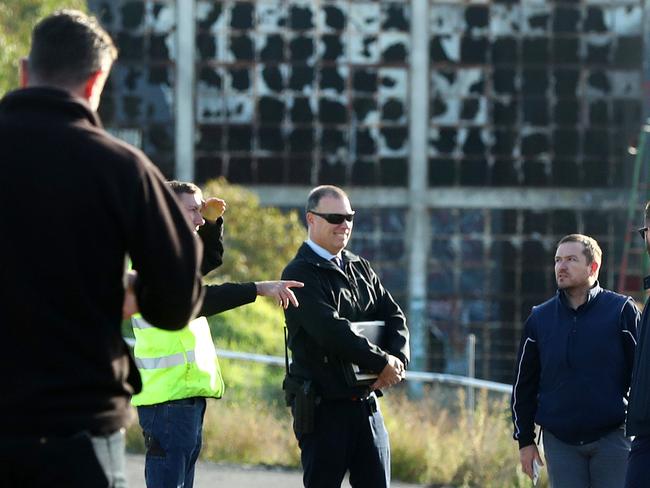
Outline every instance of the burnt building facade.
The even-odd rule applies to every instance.
[[[266,204],[289,208],[301,208],[310,186],[328,183],[346,187],[358,212],[351,248],[375,262],[380,275],[409,313],[415,332],[414,350],[417,368],[465,374],[465,340],[470,332],[477,336],[477,375],[487,379],[510,382],[519,333],[531,306],[554,294],[553,255],[558,238],[576,231],[594,236],[606,254],[601,283],[615,289],[621,255],[633,159],[628,153],[645,117],[647,6],[643,0],[517,1],[403,0],[259,0],[255,1],[151,0],[113,1],[90,0],[89,6],[117,41],[121,52],[99,110],[107,127],[136,133],[143,149],[168,176],[181,176],[201,182],[221,176],[255,190]],[[189,77],[189,92],[180,90]]]

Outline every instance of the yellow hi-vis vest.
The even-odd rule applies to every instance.
[[[224,385],[207,319],[200,317],[192,321],[183,329],[175,331],[162,330],[151,325],[138,314],[131,317],[135,338],[134,355],[143,383],[142,392],[132,397],[132,402],[135,406],[156,404],[168,401],[194,397],[209,397],[220,398],[224,390]]]

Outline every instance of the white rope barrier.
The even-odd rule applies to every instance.
[[[489,390],[506,394],[510,394],[512,390],[512,385],[451,374],[415,371],[407,371],[406,376],[406,380],[443,383]],[[284,366],[285,362],[284,357],[233,351],[216,348],[217,355],[222,358],[250,361],[265,364],[279,366]],[[131,338],[124,338],[129,346],[133,347],[136,341]]]

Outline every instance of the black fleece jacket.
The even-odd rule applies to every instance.
[[[634,367],[632,377],[626,423],[626,434],[629,436],[646,436],[650,435],[650,354],[648,350],[650,346],[650,297],[645,304],[641,318],[641,323],[639,327],[638,340],[638,344],[635,353]],[[650,277],[646,277],[644,281],[644,285],[650,285]]]
[[[83,430],[108,434],[126,425],[129,417],[129,399],[134,387],[129,382],[129,358],[120,332],[125,258],[128,252],[140,276],[135,290],[142,315],[150,322],[167,329],[182,328],[201,306],[200,244],[160,173],[143,153],[109,135],[87,103],[65,92],[54,88],[26,88],[7,94],[0,102],[0,173],[2,180],[0,195],[0,328],[5,347],[0,366],[7,373],[0,398],[0,434],[13,437],[66,435]]]

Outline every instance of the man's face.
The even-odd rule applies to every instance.
[[[598,265],[594,262],[589,264],[584,253],[584,244],[577,242],[566,242],[559,245],[556,251],[555,260],[555,275],[558,288],[564,290],[591,286],[590,278],[595,275],[598,269]]]
[[[201,214],[201,209],[203,204],[202,193],[197,191],[195,194],[187,193],[182,193],[176,196],[178,196],[185,211],[185,216],[192,227],[197,231],[205,222]]]
[[[311,212],[307,212],[306,218],[308,223],[309,231],[309,236],[312,241],[325,249],[332,254],[338,254],[347,244],[351,235],[353,223],[344,219],[342,223],[338,224],[329,223],[326,219]],[[316,209],[313,211],[324,214],[337,214],[350,215],[352,211],[349,200],[344,197],[338,197],[326,196],[321,198]]]

